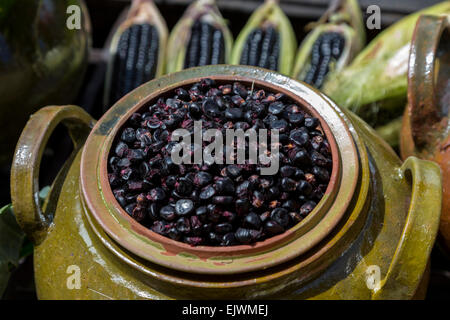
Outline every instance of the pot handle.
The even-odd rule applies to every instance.
[[[49,106],[41,109],[30,117],[19,139],[15,152],[11,169],[11,195],[14,211],[18,222],[22,229],[35,244],[39,244],[45,238],[48,228],[52,221],[52,214],[44,214],[40,208],[39,193],[39,172],[42,155],[48,140],[58,124],[63,123],[68,131],[74,146],[73,154],[77,153],[83,145],[95,123],[94,119],[80,107],[72,106]],[[54,182],[54,186],[59,179],[57,177]]]
[[[374,299],[398,299],[402,297],[409,299],[413,298],[414,294],[418,287],[421,281],[438,231],[442,197],[441,175],[439,166],[433,162],[419,159],[415,157],[408,157],[400,169],[403,178],[412,183],[412,191],[409,210],[403,229],[399,244],[398,244],[393,258],[385,277],[380,283],[373,296]],[[415,291],[411,292],[411,287],[415,287]]]
[[[426,144],[429,137],[430,127],[439,122],[441,118],[435,84],[437,73],[435,61],[438,48],[440,44],[442,35],[446,29],[450,27],[449,16],[444,15],[440,16],[422,15],[417,22],[412,39],[408,70],[408,99],[409,103],[407,112],[409,113],[413,139],[415,144],[420,147]],[[441,68],[450,68],[448,59],[442,59],[441,64]]]

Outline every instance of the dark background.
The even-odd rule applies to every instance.
[[[105,44],[115,22],[123,10],[130,4],[130,0],[85,0],[90,14],[93,32],[92,36],[93,47],[88,68],[83,86],[75,103],[84,108],[96,119],[100,118],[103,113],[102,99],[104,78],[106,67],[103,53]],[[372,39],[383,29],[406,15],[439,2],[439,0],[359,0],[362,9],[365,13],[367,6],[375,4],[381,8],[381,15],[382,29],[378,30],[366,30],[368,42]],[[324,12],[329,4],[330,0],[280,0],[280,6],[289,17],[296,33],[298,44],[305,36],[304,28],[307,23],[317,20]],[[44,155],[41,166],[40,181],[41,186],[49,185],[71,151],[72,147],[71,141],[63,128],[58,128],[52,136]],[[426,299],[450,299],[450,260],[436,247],[432,254],[430,283]],[[250,14],[264,1],[260,0],[216,0],[224,18],[229,21],[229,27],[236,38],[250,16]],[[34,290],[32,257],[28,257],[13,274],[11,280],[4,297],[10,299],[37,299]],[[192,0],[154,0],[165,19],[170,31],[176,23]],[[0,168],[1,187],[0,192],[0,207],[10,203],[9,192],[9,168]]]

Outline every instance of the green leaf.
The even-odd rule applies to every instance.
[[[13,268],[19,266],[20,255],[25,237],[25,235],[21,230],[17,223],[11,207],[13,206],[9,205],[0,209],[0,297],[2,296],[5,290]]]

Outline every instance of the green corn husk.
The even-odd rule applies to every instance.
[[[363,22],[362,14],[357,0],[339,0],[333,1],[326,13],[316,22],[307,27],[313,29],[302,42],[299,48],[296,59],[294,68],[292,72],[292,77],[302,81],[304,80],[311,64],[311,57],[313,46],[316,41],[322,34],[330,32],[341,34],[345,40],[345,44],[344,49],[338,60],[331,63],[329,71],[325,79],[330,76],[334,72],[339,72],[350,63],[353,59],[363,48],[365,44],[365,28]]]
[[[175,26],[171,33],[169,38],[166,65],[166,72],[170,73],[182,70],[184,68],[187,51],[191,35],[191,29],[196,21],[202,21],[210,24],[222,32],[224,39],[225,63],[229,63],[233,44],[233,38],[226,21],[222,16],[214,0],[197,0],[187,8],[184,14]]]
[[[324,86],[322,91],[335,101],[339,106],[347,108],[358,114],[374,127],[385,125],[402,114],[406,103],[407,81],[407,74],[410,46],[413,33],[417,20],[421,14],[444,14],[450,12],[450,1],[445,1],[408,16],[388,28],[375,38],[355,59],[352,64],[340,72],[330,76]]]
[[[262,5],[252,14],[247,23],[239,35],[234,46],[231,59],[231,64],[240,64],[242,53],[248,37],[251,33],[253,31],[266,25],[271,25],[278,31],[280,39],[280,52],[278,62],[277,71],[283,74],[289,75],[293,66],[297,44],[296,37],[292,26],[288,18],[279,6],[277,0],[266,0],[264,4]]]
[[[396,149],[398,149],[400,144],[400,130],[401,132],[403,118],[402,117],[398,117],[387,124],[380,126],[376,128],[377,133],[392,147]]]
[[[166,23],[160,12],[152,0],[134,0],[127,14],[126,18],[118,27],[114,32],[109,49],[110,58],[108,64],[104,97],[104,105],[108,107],[120,97],[144,83],[160,76],[164,74],[164,70],[166,55],[166,50],[168,38],[168,31]],[[140,43],[135,51],[136,57],[132,66],[133,70],[128,70],[120,76],[115,75],[118,71],[114,69],[120,67],[115,65],[115,61],[121,37],[125,32],[130,30],[134,26],[143,25],[145,24],[155,28],[158,36],[158,44],[156,66],[153,67],[154,71],[151,76],[144,76],[144,66],[139,64],[138,59],[139,53],[144,53],[148,55],[149,51],[142,52],[143,43],[141,41],[151,41],[140,38]],[[134,80],[135,84],[128,90],[118,96],[114,92],[119,84],[113,82],[123,81],[122,77],[139,77],[140,81]],[[126,49],[133,51],[131,46]]]

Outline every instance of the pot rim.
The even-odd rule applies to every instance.
[[[354,192],[359,174],[358,155],[348,127],[337,115],[333,116],[335,111],[321,94],[303,84],[273,72],[258,68],[239,66],[210,66],[186,70],[154,80],[140,87],[122,99],[100,119],[87,141],[83,151],[81,167],[81,188],[88,208],[92,215],[109,236],[128,250],[146,260],[177,270],[197,273],[214,274],[228,274],[265,269],[303,254],[326,237],[338,223],[345,212]],[[282,234],[251,245],[242,245],[226,247],[200,246],[194,247],[159,235],[139,224],[124,211],[113,196],[107,177],[107,162],[110,148],[117,133],[131,114],[139,110],[161,95],[181,86],[189,85],[206,76],[222,82],[242,81],[248,84],[252,82],[273,92],[283,92],[310,114],[318,117],[332,148],[333,160],[332,176],[325,195],[314,210],[302,221]]]

